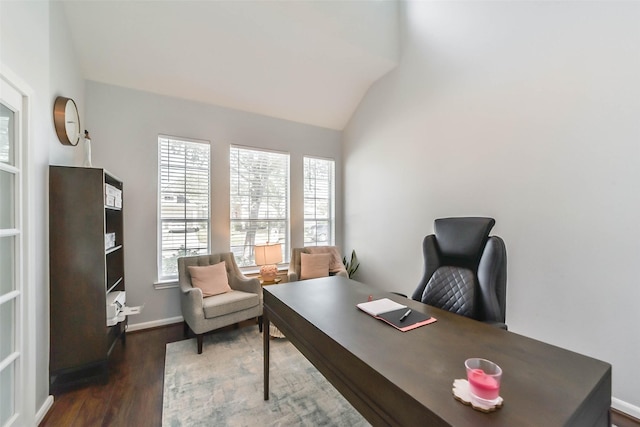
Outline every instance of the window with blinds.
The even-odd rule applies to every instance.
[[[158,137],[159,152],[159,222],[158,279],[163,280],[177,278],[177,259],[182,256],[205,254],[209,252],[210,202],[210,144],[205,141],[185,140],[162,136]]]
[[[238,266],[255,266],[254,244],[282,243],[283,260],[288,261],[289,249],[289,154],[237,147],[230,147],[230,245]]]
[[[334,160],[304,157],[304,246],[323,246],[335,244],[335,164]]]

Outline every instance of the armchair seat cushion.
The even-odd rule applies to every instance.
[[[237,312],[255,307],[260,304],[260,298],[258,294],[232,290],[232,291],[209,297],[203,299],[203,308],[205,318],[209,319]]]

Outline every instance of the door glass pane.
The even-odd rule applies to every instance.
[[[0,425],[5,425],[7,422],[13,415],[15,411],[15,400],[13,387],[15,372],[15,360],[3,370],[0,373],[0,396],[3,396],[0,400]]]
[[[14,165],[14,113],[5,106],[0,103],[0,162],[12,165]]]
[[[21,347],[18,332],[23,332],[18,323],[20,308],[22,285],[17,281],[20,277],[18,271],[21,259],[16,251],[22,239],[21,230],[12,231],[20,227],[20,209],[22,208],[19,182],[20,178],[20,135],[18,131],[21,122],[20,107],[23,97],[0,75],[0,166],[4,170],[0,170],[0,229],[4,236],[0,238],[0,294],[5,296],[12,291],[17,291],[18,296],[0,304],[0,361],[8,364],[0,370],[0,426],[11,425],[20,425],[24,423],[18,416],[19,410],[25,391],[16,385],[22,383],[22,356],[16,351]],[[19,109],[10,109],[7,105],[15,106]]]
[[[4,359],[15,351],[15,341],[14,337],[15,319],[14,315],[15,311],[15,300],[10,300],[0,305],[0,361]]]
[[[14,256],[15,247],[14,243],[16,239],[12,236],[0,237],[0,296],[14,290],[14,277],[15,255]]]
[[[15,199],[14,190],[14,174],[4,171],[0,171],[0,229],[5,229],[14,228],[14,203]]]

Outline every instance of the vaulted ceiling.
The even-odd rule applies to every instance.
[[[64,6],[81,70],[86,79],[265,115],[338,130],[343,129],[369,87],[398,63],[397,4],[395,0],[381,0],[215,1],[64,0]]]

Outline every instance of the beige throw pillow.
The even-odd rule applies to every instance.
[[[191,280],[192,286],[202,289],[203,297],[207,297],[229,292],[232,290],[229,286],[225,263],[223,260],[222,262],[208,266],[188,266],[189,272],[191,276]]]
[[[340,255],[338,251],[337,247],[331,246],[312,246],[306,248],[306,251],[311,254],[319,254],[323,253],[330,254],[331,256],[329,268],[329,271],[335,273],[344,270],[345,268]]]
[[[301,280],[325,277],[329,276],[329,266],[332,258],[331,254],[326,253],[324,254],[311,254],[301,253],[301,271],[300,278]]]

